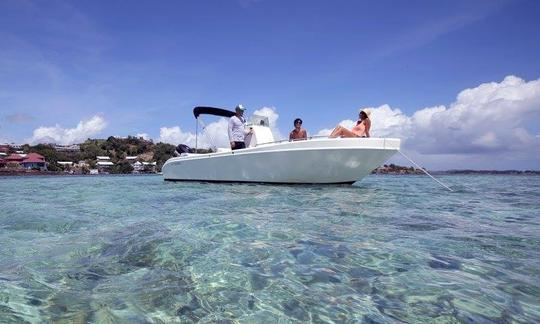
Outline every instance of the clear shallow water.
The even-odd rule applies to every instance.
[[[105,177],[0,177],[0,322],[111,322],[291,323],[302,322],[327,323],[374,322],[540,322],[540,177],[510,176],[448,176],[440,178],[458,191],[449,193],[425,176],[368,176],[358,186],[289,186],[183,183],[164,182],[160,176]]]

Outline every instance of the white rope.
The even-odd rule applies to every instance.
[[[449,187],[429,174],[426,170],[421,167],[411,159],[404,154],[401,150],[398,150],[399,153],[408,160],[430,177],[435,181],[450,191],[453,192],[453,190]]]
[[[210,147],[210,148],[214,147],[214,148],[216,147],[215,142],[215,137],[210,133],[205,133],[206,136],[209,141]],[[204,122],[202,118],[198,118],[199,124],[200,124],[202,128],[201,132],[201,136],[204,140],[203,132],[206,130],[207,126]]]

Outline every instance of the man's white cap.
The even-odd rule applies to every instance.
[[[242,104],[238,104],[240,105],[237,105],[235,109],[238,110],[245,111],[246,109]]]

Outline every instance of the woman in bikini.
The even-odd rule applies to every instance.
[[[359,119],[354,127],[350,130],[340,125],[336,126],[336,127],[332,132],[329,137],[331,138],[340,137],[370,137],[371,120],[369,118],[371,111],[368,109],[361,109],[359,113]]]

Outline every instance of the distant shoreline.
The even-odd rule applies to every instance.
[[[384,165],[379,167],[372,171],[372,174],[384,174],[407,175],[412,175],[425,174],[425,170],[426,171],[432,174],[443,175],[540,175],[540,170],[516,170],[512,169],[506,170],[485,170],[463,169],[439,170],[428,170],[424,168],[418,168],[401,166],[393,164],[388,165]]]
[[[139,174],[129,173],[124,174],[120,173],[100,174],[95,175],[78,173],[76,174],[71,174],[59,171],[50,171],[22,170],[15,171],[13,170],[8,171],[4,170],[0,170],[0,177],[5,176],[19,176],[23,177],[32,176],[83,176],[87,177],[106,176],[159,176],[162,174],[156,173],[137,173]],[[527,175],[540,176],[540,170],[527,170],[523,171],[519,170],[500,170],[502,171],[494,170],[448,170],[444,171],[427,171],[431,174],[436,175]],[[390,171],[386,172],[375,171],[371,174],[378,175],[400,175],[398,176],[406,175],[424,175],[424,173],[417,169],[414,173],[410,172],[405,173],[401,172],[394,172]]]
[[[443,171],[429,171],[433,174],[444,175],[484,175],[540,175],[540,170],[523,170],[525,171],[517,170],[447,170]]]
[[[74,173],[72,174],[60,171],[38,171],[34,170],[20,171],[11,171],[0,170],[0,177],[5,176],[12,177],[12,176],[16,177],[18,176],[22,177],[37,176],[47,176],[70,177],[78,177],[82,176],[87,177],[114,176],[156,176],[162,174],[156,173],[110,173],[92,174]]]
[[[532,175],[536,176],[540,175],[540,171],[532,170],[534,171],[528,170],[524,171],[514,170],[506,170],[502,171],[490,170],[458,170],[436,171],[427,171],[433,175]],[[416,172],[403,173],[397,172],[374,172],[371,174],[384,175],[423,175],[426,173],[416,171]]]

